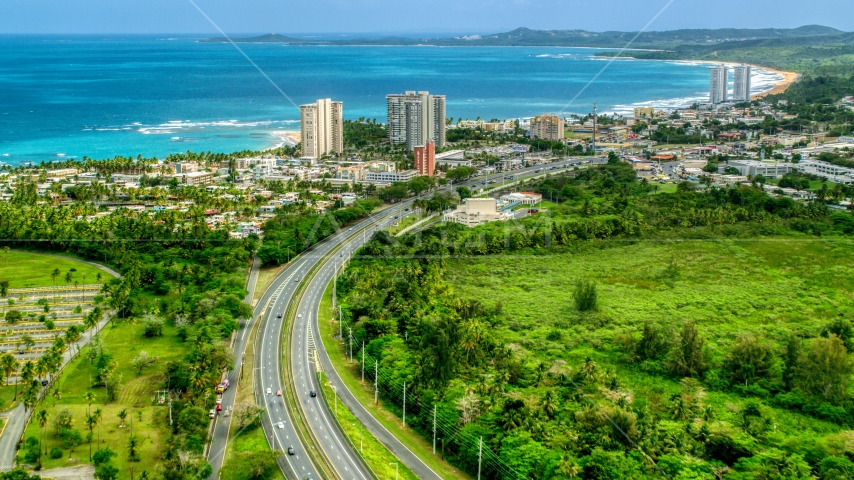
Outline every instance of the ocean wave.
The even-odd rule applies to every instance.
[[[175,120],[154,126],[140,126],[137,131],[144,134],[154,134],[173,133],[177,131],[210,128],[242,128],[265,127],[284,124],[287,125],[299,123],[299,120],[274,120],[252,121],[227,120],[223,121],[211,121],[207,122],[201,121],[196,122],[188,120]]]
[[[624,104],[613,105],[609,110],[602,113],[613,113],[625,116],[632,116],[635,107],[652,107],[663,110],[671,110],[689,107],[695,103],[707,102],[709,98],[707,92],[698,92],[693,96],[652,100],[633,103],[628,105]]]

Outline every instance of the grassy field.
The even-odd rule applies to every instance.
[[[14,398],[15,392],[15,387],[14,380],[12,380],[9,385],[4,385],[0,390],[0,411],[4,411],[12,408],[15,404]],[[18,389],[18,390],[20,394],[20,389]]]
[[[57,384],[60,397],[50,394],[35,410],[47,409],[49,416],[44,438],[47,448],[57,447],[62,448],[61,442],[54,436],[50,425],[58,409],[67,407],[73,414],[74,421],[73,428],[79,430],[85,439],[86,433],[85,419],[88,406],[84,395],[90,391],[96,395],[90,410],[100,408],[103,412],[100,427],[100,445],[96,428],[93,452],[99,445],[109,447],[118,454],[112,461],[119,470],[119,478],[130,478],[130,465],[127,452],[127,441],[130,434],[130,423],[133,416],[134,434],[143,441],[139,450],[141,461],[133,464],[134,472],[137,477],[142,470],[154,473],[164,447],[162,443],[168,433],[168,407],[153,404],[154,391],[161,387],[162,379],[145,371],[140,376],[130,363],[144,349],[149,355],[158,357],[158,365],[181,358],[185,353],[172,325],[165,323],[162,337],[147,339],[142,338],[142,324],[122,323],[111,323],[99,333],[104,349],[114,356],[117,366],[114,375],[121,377],[122,389],[117,402],[108,403],[105,390],[101,388],[90,388],[93,369],[85,357],[86,349],[67,366]],[[51,468],[89,463],[89,444],[85,442],[71,451],[64,449],[61,459],[43,458],[44,468]],[[38,423],[31,422],[26,431],[26,436],[39,436]],[[126,427],[120,427],[118,413],[124,408],[129,414],[125,421]],[[157,367],[151,367],[149,371],[156,371]]]
[[[253,294],[253,301],[259,300],[267,289],[272,283],[275,278],[287,265],[287,264],[276,267],[260,268],[255,290]]]
[[[331,312],[331,288],[326,288],[320,307],[320,315],[318,319],[322,340],[336,370],[349,389],[380,423],[408,448],[413,452],[442,478],[471,479],[468,475],[442,460],[440,456],[432,454],[432,445],[417,433],[402,427],[400,419],[395,414],[384,407],[382,401],[377,406],[373,402],[373,386],[369,383],[361,384],[361,374],[357,364],[349,362],[343,354],[342,344],[331,336],[337,334],[337,323],[333,323],[328,312]],[[358,435],[358,427],[353,427],[350,429]],[[382,448],[390,455],[392,454],[383,446]],[[405,468],[401,463],[401,475]],[[380,475],[380,478],[392,478],[392,477]],[[365,431],[365,439],[370,435]],[[339,409],[344,410],[339,404]],[[372,464],[372,468],[377,468]]]
[[[515,337],[534,351],[559,353],[563,356],[584,356],[561,347],[597,346],[619,332],[636,328],[645,321],[668,323],[689,319],[696,321],[713,344],[728,344],[738,335],[749,331],[778,339],[784,330],[816,334],[827,321],[841,315],[850,317],[854,304],[850,292],[854,286],[854,266],[848,260],[854,253],[854,242],[838,240],[780,238],[776,239],[714,242],[706,241],[659,244],[648,242],[584,253],[541,256],[469,258],[452,262],[447,275],[461,297],[500,299],[512,321],[503,333]],[[593,326],[575,317],[569,288],[582,277],[599,283],[600,310]],[[671,260],[679,267],[679,278],[671,287],[660,276]],[[544,338],[554,327],[566,331],[561,346]],[[530,309],[531,297],[536,297],[538,308]]]
[[[9,288],[26,288],[42,286],[65,285],[65,275],[72,269],[76,269],[72,274],[72,282],[77,281],[81,283],[98,283],[96,279],[98,272],[103,276],[102,281],[112,277],[107,273],[96,267],[77,261],[70,257],[60,257],[14,250],[7,252],[0,252],[0,280],[9,280]],[[55,281],[50,277],[55,268],[60,270],[60,275]]]
[[[518,257],[502,256],[450,260],[446,277],[459,298],[481,298],[487,303],[502,302],[507,321],[491,327],[491,333],[512,347],[522,361],[577,367],[589,356],[603,369],[617,374],[623,386],[639,398],[646,398],[656,408],[681,389],[676,379],[647,373],[626,361],[619,337],[638,334],[645,321],[678,331],[684,321],[694,321],[706,341],[713,364],[721,361],[739,335],[752,334],[781,346],[791,334],[813,337],[833,318],[850,318],[854,308],[854,265],[849,260],[854,254],[854,242],[835,239],[768,238],[763,240],[662,243],[645,242],[563,254]],[[788,435],[786,442],[807,434],[820,436],[842,432],[841,426],[779,408],[768,406],[781,435]],[[580,279],[590,279],[598,284],[599,312],[580,314],[573,308],[572,285]],[[709,404],[720,406],[720,420],[736,422],[734,413],[750,398],[710,388],[707,394]],[[672,259],[679,273],[675,280],[666,280],[663,273]]]
[[[660,189],[656,192],[657,194],[664,193],[675,193],[677,190],[677,184],[675,183],[667,183],[665,184],[656,184],[659,188]]]
[[[409,215],[398,221],[398,225],[390,225],[387,230],[391,235],[395,235],[404,229],[412,225],[422,218],[422,217],[414,215]]]

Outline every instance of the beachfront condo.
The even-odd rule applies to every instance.
[[[334,102],[330,99],[319,99],[314,104],[300,105],[301,131],[301,137],[303,154],[304,158],[319,159],[325,154],[334,153],[339,154],[343,152],[343,102]]]
[[[415,147],[425,146],[428,141],[434,142],[436,149],[445,146],[445,123],[446,99],[444,95],[431,95],[426,91],[407,91],[403,94],[393,94],[387,95],[388,109],[388,133],[390,143],[394,145],[406,145],[408,150],[413,151]]]
[[[715,104],[724,103],[727,99],[728,73],[728,67],[725,65],[716,65],[710,68],[710,103]]]
[[[734,78],[733,101],[750,101],[751,81],[751,66],[743,64],[733,67],[734,74]]]

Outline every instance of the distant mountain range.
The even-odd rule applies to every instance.
[[[639,35],[635,32],[594,32],[583,30],[534,30],[526,28],[518,28],[510,32],[487,35],[476,35],[452,37],[417,38],[395,37],[336,40],[303,39],[293,36],[270,34],[255,37],[231,39],[235,42],[250,43],[279,43],[295,45],[403,45],[472,46],[545,46],[622,48],[637,35],[631,46],[637,48],[671,49],[683,46],[712,46],[719,44],[738,42],[764,43],[778,41],[795,45],[836,43],[849,44],[853,35],[827,26],[809,25],[791,29],[688,29],[644,32]],[[222,37],[203,40],[207,42],[228,42]]]

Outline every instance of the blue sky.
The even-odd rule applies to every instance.
[[[604,2],[568,0],[287,0],[193,0],[227,33],[331,33],[335,32],[393,34],[444,33],[496,33],[522,26],[537,29],[570,29],[635,31],[642,28],[669,0],[611,0]],[[0,0],[0,33],[210,33],[216,31],[188,0]],[[809,24],[820,24],[848,31],[854,30],[854,1],[844,0],[675,0],[651,26],[650,30],[735,27],[739,28],[794,27]]]

